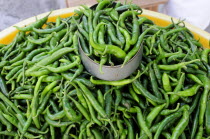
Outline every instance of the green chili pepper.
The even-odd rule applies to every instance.
[[[118,86],[125,85],[131,83],[137,79],[140,75],[140,71],[138,71],[137,75],[135,77],[128,79],[124,79],[116,81],[112,81],[100,80],[94,80],[92,76],[91,75],[90,81],[94,84],[98,85],[102,84],[109,85]]]
[[[75,121],[73,122],[78,121],[80,121],[82,118],[82,116],[80,112],[78,112],[78,115],[77,115],[75,110],[70,106],[67,96],[66,92],[64,92],[64,96],[62,101],[63,105],[63,108],[66,114],[66,115],[70,121]]]
[[[160,103],[164,103],[165,101],[165,100],[158,98],[157,97],[153,95],[144,88],[139,82],[135,80],[133,83],[133,84],[137,89],[140,93],[141,91],[141,94],[150,100],[156,102]]]
[[[176,139],[182,134],[189,122],[189,113],[188,109],[184,109],[183,111],[183,115],[181,119],[176,126],[172,133],[172,134],[171,138],[174,139]]]
[[[210,99],[209,101],[208,99],[207,104],[205,115],[205,126],[207,135],[210,135],[210,117],[209,119],[210,115]]]
[[[186,97],[195,95],[200,87],[202,86],[198,84],[196,84],[194,85],[190,88],[182,91],[179,91],[175,93],[171,92],[167,93],[168,94],[174,94],[180,96]]]
[[[29,37],[27,38],[29,42],[36,44],[40,44],[38,45],[45,43],[50,40],[53,36],[53,33],[49,35],[45,38],[35,39],[34,39],[31,37]]]
[[[51,13],[51,11],[48,15],[41,19],[40,19],[33,23],[25,27],[20,28],[22,27],[17,27],[15,26],[18,30],[26,32],[27,31],[32,31],[34,27],[35,28],[41,28],[46,22],[48,18]]]
[[[199,59],[195,59],[187,62],[184,62],[172,65],[158,65],[158,67],[162,70],[173,71],[185,66],[188,64],[193,63],[197,61],[201,61]]]

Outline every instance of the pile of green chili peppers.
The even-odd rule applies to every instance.
[[[120,139],[204,139],[210,138],[210,49],[204,49],[200,42],[195,39],[189,30],[185,27],[183,22],[173,23],[165,27],[161,27],[156,25],[150,20],[145,17],[138,17],[137,15],[142,12],[139,6],[132,4],[128,4],[114,3],[109,0],[102,0],[93,8],[82,6],[79,10],[75,10],[75,15],[63,19],[58,17],[55,22],[47,22],[48,15],[25,27],[16,27],[19,31],[13,41],[7,45],[0,44],[0,139],[21,138],[41,138],[84,139],[88,138],[97,139],[109,139],[113,138]],[[95,59],[102,65],[114,63],[121,61],[125,64],[129,59],[133,57],[141,44],[143,47],[143,56],[138,68],[129,78],[117,81],[109,81],[99,80],[91,76],[83,67],[78,50],[79,42],[86,54]]]

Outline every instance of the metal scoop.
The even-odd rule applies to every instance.
[[[94,76],[100,79],[112,81],[116,80],[120,80],[125,78],[132,74],[138,67],[142,58],[143,47],[142,44],[140,48],[138,51],[134,56],[132,59],[130,59],[122,68],[122,65],[118,65],[114,66],[103,65],[102,68],[103,73],[102,73],[99,71],[100,67],[100,65],[94,61],[89,57],[88,57],[82,49],[80,42],[79,43],[79,51],[81,58],[83,64],[87,71]]]

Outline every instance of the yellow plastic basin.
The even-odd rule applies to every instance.
[[[155,24],[162,26],[166,26],[171,23],[171,17],[163,14],[147,10],[143,10],[143,14],[140,16],[144,16],[150,19],[155,22]],[[190,30],[191,30],[197,40],[198,38],[205,48],[210,48],[210,44],[209,42],[210,38],[210,34],[190,24],[185,22],[186,27]],[[11,42],[15,36],[18,31],[17,30],[17,29],[12,26],[0,32],[0,43],[5,44],[7,44]],[[58,16],[62,17],[63,18],[70,16],[73,14],[74,9],[78,9],[78,7],[75,7],[71,8],[67,8],[54,11],[53,12],[50,16],[48,20],[49,21],[55,21]],[[15,26],[23,27],[24,26],[32,23],[36,21],[36,17],[39,18],[41,18],[47,15],[49,13],[45,13],[38,15],[39,16],[29,18],[14,25]],[[178,22],[178,20],[174,18],[173,19],[174,22]]]

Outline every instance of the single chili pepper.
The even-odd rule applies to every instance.
[[[55,127],[61,127],[70,125],[74,123],[76,122],[70,121],[64,122],[58,121],[54,121],[49,119],[49,116],[48,118],[46,114],[45,113],[44,117],[46,121],[49,125],[51,125]]]
[[[139,23],[137,19],[136,15],[134,11],[132,11],[133,24],[132,27],[132,37],[130,41],[130,44],[133,45],[138,41],[138,37],[140,33]]]
[[[43,79],[43,82],[47,82],[60,81],[62,78],[63,77],[59,75],[55,75],[53,76],[48,76]]]
[[[89,101],[87,97],[86,98],[85,96],[86,100],[89,110],[91,116],[91,120],[92,119],[94,123],[98,124],[100,127],[102,125],[101,121],[97,118],[94,110],[92,106],[91,107],[91,102]]]
[[[113,20],[118,21],[119,20],[119,16],[118,12],[114,9],[112,9],[108,14],[109,16],[110,14],[110,16]]]
[[[50,131],[51,139],[55,139],[55,129],[51,124],[50,126]]]
[[[139,104],[140,100],[136,93],[133,89],[133,87],[129,85],[128,88],[129,88],[129,92],[134,100],[138,102]]]
[[[83,15],[82,18],[83,26],[86,32],[89,32],[88,21],[87,16]]]
[[[64,92],[64,96],[62,101],[64,112],[65,110],[66,116],[67,116],[69,120],[74,121],[80,121],[82,117],[81,113],[78,112],[78,115],[76,115],[76,112],[69,103],[68,100],[66,92]]]
[[[122,5],[120,6],[115,8],[116,11],[120,12],[125,11],[131,9],[136,10],[140,10],[140,15],[142,12],[142,10],[138,5],[134,4],[128,4],[126,5]]]
[[[190,115],[192,113],[198,104],[198,103],[200,99],[201,94],[199,93],[197,93],[193,99],[193,101],[191,105],[190,110],[189,109]]]
[[[83,134],[86,129],[86,127],[89,122],[90,121],[85,120],[80,124],[80,129],[79,130],[81,132],[79,133],[79,139],[85,138],[86,137],[85,134]],[[85,136],[85,137],[84,137]]]
[[[34,122],[34,123],[38,129],[40,128],[40,124],[37,117],[36,117],[38,105],[39,103],[39,98],[38,100],[39,94],[39,90],[41,85],[42,79],[46,76],[42,76],[40,77],[39,77],[34,90],[34,96],[31,103],[31,107],[32,111],[31,109],[32,118]]]
[[[64,44],[64,47],[71,46],[71,45],[73,42],[73,32],[70,32],[69,35],[68,42],[67,40]]]
[[[183,114],[181,112],[177,112],[168,116],[162,121],[161,121],[160,125],[159,125],[154,137],[154,139],[158,139],[161,132],[167,123],[168,123],[173,119],[177,117],[179,117]]]
[[[186,66],[188,64],[193,63],[197,61],[201,61],[199,59],[195,59],[187,62],[182,62],[177,64],[169,65],[158,65],[159,69],[163,70],[172,71],[177,70],[179,68]]]
[[[12,128],[12,124],[8,121],[5,119],[3,115],[0,115],[0,120],[2,124],[6,126],[7,131],[11,132],[13,127]],[[0,108],[0,112],[3,113],[3,112]]]
[[[153,108],[149,114],[148,114],[146,118],[146,122],[149,128],[150,126],[151,128],[152,123],[157,116],[161,113],[162,113],[163,109],[166,105],[166,103],[165,103],[161,105],[159,105]]]
[[[189,122],[189,113],[188,109],[184,109],[183,111],[183,115],[181,119],[176,126],[172,133],[172,134],[171,138],[174,139],[176,139],[182,134]]]
[[[162,135],[167,139],[171,139],[171,134],[167,132],[162,132]]]
[[[144,17],[139,17],[138,21],[139,25],[141,25],[146,21],[150,21],[148,18]]]
[[[117,109],[117,108],[119,105],[122,99],[122,95],[119,89],[115,89],[114,92],[115,92],[116,98],[114,104],[114,108],[115,110],[114,115],[116,115]]]
[[[93,95],[87,87],[80,82],[77,82],[77,83],[83,92],[86,92],[84,93],[85,95],[88,99],[96,111],[103,117],[107,117],[106,112],[104,110]]]
[[[45,43],[50,40],[53,36],[53,33],[44,38],[36,39],[35,39],[31,37],[27,37],[28,41],[35,44],[40,44],[38,45]]]
[[[98,131],[96,128],[91,130],[93,133],[95,138],[100,139],[102,139],[102,135],[99,130]]]
[[[54,113],[56,114],[51,114],[49,109],[48,107],[46,113],[49,119],[54,121],[57,120],[62,119],[65,115],[65,114],[64,110]]]
[[[140,71],[138,71],[137,75],[135,77],[128,79],[124,79],[116,81],[112,81],[100,80],[94,80],[92,76],[91,76],[90,80],[93,84],[100,85],[102,84],[109,85],[117,86],[124,85],[131,83],[137,79],[137,77],[138,79],[140,75]]]
[[[198,77],[197,77],[193,74],[187,74],[187,78],[188,77],[194,81],[196,83],[200,85],[204,85],[203,84],[199,79]]]
[[[109,0],[104,0],[100,2],[99,2],[95,10],[96,11],[98,11],[104,9],[106,6],[111,4],[111,1]]]
[[[105,104],[104,97],[100,89],[98,89],[97,92],[97,99],[101,106],[104,108]]]
[[[53,28],[45,29],[40,29],[33,27],[33,31],[40,34],[40,33],[44,33],[49,34],[53,32],[57,32],[61,30],[65,27],[65,23],[64,23],[60,24],[60,25]]]
[[[207,76],[210,77],[210,65],[203,61],[204,62],[202,62],[205,67],[206,67],[207,71]]]
[[[177,111],[178,111],[179,107],[180,107],[180,103],[177,103],[177,104],[176,108],[169,110],[171,109],[165,109],[160,112],[160,114],[165,116],[173,113]]]
[[[132,86],[135,86],[138,91],[142,93],[141,94],[147,98],[148,99],[155,102],[161,103],[165,103],[165,100],[158,98],[157,97],[153,95],[144,88],[141,83],[135,80],[132,84],[134,85]]]
[[[105,30],[105,26],[100,26],[100,28],[98,34],[98,40],[95,42],[98,42],[100,44],[105,44],[105,40],[104,39],[106,38],[104,38],[106,31]]]
[[[116,120],[117,124],[116,122],[117,126],[117,128],[120,130],[118,130],[120,135],[123,136],[121,135],[124,129],[123,124],[123,120],[119,119]]]
[[[113,91],[109,92],[106,93],[104,97],[105,97],[105,110],[108,117],[112,116],[111,115],[112,110],[111,112],[112,100],[113,100],[112,96],[111,92],[112,93],[112,92]]]
[[[89,113],[87,112],[86,108],[82,107],[84,106],[82,105],[74,99],[73,98],[69,96],[69,97],[74,103],[83,116],[89,121],[92,119],[89,117]]]
[[[27,120],[23,126],[21,137],[22,138],[27,131],[30,126],[32,122],[32,115],[30,115],[30,116]]]
[[[120,31],[116,31],[122,33],[123,36],[121,38],[123,37],[124,39],[125,37],[124,42],[126,43],[124,49],[124,51],[128,51],[130,47],[131,44],[130,43],[131,37],[128,31],[125,29],[121,27],[117,24],[117,30],[118,30]],[[122,44],[124,44],[123,42]],[[120,33],[118,33],[118,34],[119,34]],[[121,40],[122,40],[123,39],[121,39]]]
[[[174,94],[180,96],[187,97],[195,95],[201,86],[202,85],[197,84],[193,85],[191,88],[181,91],[179,91],[175,93],[171,92],[167,93],[168,94]]]
[[[194,138],[198,127],[199,113],[200,109],[198,104],[198,106],[197,109],[194,115],[192,125],[191,136],[190,134],[191,139],[193,139]]]
[[[83,83],[85,85],[88,87],[92,88],[93,86],[94,88],[94,84],[85,78],[79,77],[77,77],[77,79],[76,77],[74,81]],[[67,80],[72,80],[73,74],[71,73],[62,73],[62,77],[63,77]]]
[[[152,89],[154,93],[158,98],[162,98],[162,96],[158,89],[157,79],[156,81],[154,70],[152,68],[150,63],[149,65],[149,77]],[[163,75],[164,77],[164,74]],[[164,84],[163,85],[164,87]]]
[[[0,68],[4,68],[2,67],[6,66],[7,63],[8,65],[9,61],[1,61],[0,64]]]
[[[111,8],[105,8],[107,9],[97,11],[95,12],[93,20],[93,27],[95,30],[98,23],[99,19],[99,17],[102,15],[107,13],[111,13],[109,12],[113,9]],[[100,24],[100,23],[99,22],[99,24]]]
[[[195,137],[195,139],[200,139],[204,136],[203,135],[204,130],[203,132],[204,129],[202,125],[200,125],[197,133]]]
[[[36,47],[36,44],[32,43],[28,41],[27,46],[21,50],[24,52],[28,52],[32,50]],[[38,39],[38,35],[34,36],[33,35],[33,39],[37,39],[36,40]]]
[[[72,81],[78,77],[76,76],[78,76],[83,72],[84,66],[81,64],[80,64],[76,67],[78,67],[75,72],[70,81]]]
[[[25,52],[21,52],[21,53],[9,61],[10,63],[11,64],[16,62],[22,59],[23,59],[24,55],[25,57]]]
[[[210,52],[210,49],[204,49],[202,52],[201,56],[201,60],[206,62],[207,64],[208,62],[208,56]]]
[[[6,85],[5,82],[4,78],[0,75],[0,87],[1,91],[4,95],[8,97],[9,93]]]
[[[198,74],[200,75],[197,75],[200,80],[201,80],[204,85],[204,90],[201,96],[200,105],[199,121],[199,125],[202,125],[204,120],[205,110],[206,112],[207,100],[210,88],[210,79],[204,75]]]
[[[119,21],[118,21],[120,26],[125,29],[126,29],[125,20],[127,17],[132,16],[133,16],[134,13],[135,16],[139,14],[137,11],[127,11],[123,12],[121,15],[120,13]]]
[[[75,124],[71,124],[73,125],[69,125],[69,126],[66,130],[63,137],[61,138],[64,139],[69,139],[67,138],[71,137],[75,139],[77,139],[79,138],[75,135],[69,133],[72,128],[76,128]]]
[[[162,80],[161,82],[162,77],[161,73],[155,60],[153,63],[153,67],[154,73],[156,77],[159,84],[160,85],[162,85]]]
[[[47,93],[51,90],[57,85],[58,81],[54,81],[52,82],[46,86],[42,92],[41,93],[40,99],[39,102],[40,104],[43,103],[43,100]]]
[[[207,104],[205,115],[205,130],[208,136],[209,134],[210,136],[210,99],[209,101],[208,99]]]
[[[150,139],[152,139],[152,133],[151,133],[147,124],[143,117],[143,115],[141,109],[139,107],[135,107],[137,111],[137,118],[139,127],[143,130]]]
[[[33,96],[34,95],[28,94],[17,94],[13,96],[12,95],[11,99],[23,99],[32,100]]]
[[[134,129],[130,122],[131,121],[129,121],[126,119],[124,119],[124,120],[126,124],[128,129],[126,130],[128,130],[128,134],[127,138],[130,139],[134,139]]]
[[[83,37],[79,32],[76,32],[73,37],[73,47],[76,48],[75,53],[78,53],[78,45],[81,46],[82,49],[88,56],[91,55],[90,52],[90,50],[89,50],[84,38]],[[78,40],[78,36],[79,38],[79,45],[77,41]]]
[[[126,139],[127,138],[128,130],[127,129],[123,129],[120,139]]]
[[[94,136],[92,133],[90,128],[92,127],[93,123],[94,122],[89,122],[86,127],[86,131],[87,137],[91,139],[95,137]]]
[[[88,109],[88,106],[84,97],[81,91],[74,83],[69,83],[72,85],[76,88],[76,93],[79,100],[81,104],[84,108]]]
[[[107,62],[108,58],[108,56],[107,55],[103,56],[103,54],[100,59],[100,65],[99,63],[100,67],[99,66],[100,73],[104,74],[102,73],[104,73],[102,70],[102,66]]]
[[[14,131],[0,131],[0,135],[15,136],[13,137],[17,136],[18,138],[18,133]]]
[[[142,42],[144,37],[151,28],[149,28],[145,30],[139,37],[137,42],[134,47],[133,47],[131,51],[129,51],[127,55],[126,55],[122,65],[122,67],[133,57],[142,46],[141,45]]]
[[[30,74],[30,72],[35,71],[41,68],[40,67],[40,66],[44,66],[50,64],[65,54],[73,51],[74,49],[66,47],[67,48],[62,48],[55,52],[50,55],[50,56],[43,59],[34,65],[30,68],[26,70],[25,74],[27,75],[25,76],[29,76]]]
[[[25,27],[19,27],[15,26],[15,28],[19,29],[18,30],[26,32],[27,31],[32,31],[34,27],[36,28],[40,28],[45,24],[48,19],[48,18],[51,13],[51,11],[48,15],[43,18],[42,18],[31,24]]]
[[[4,113],[2,113],[3,117],[9,122],[16,127],[18,127],[19,122],[18,121],[16,117],[8,115]]]

